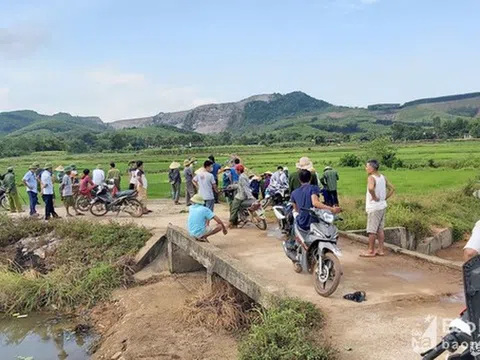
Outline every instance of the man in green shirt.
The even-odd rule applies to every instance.
[[[318,186],[318,178],[312,162],[308,157],[302,157],[296,165],[297,172],[292,174],[289,178],[289,190],[291,195],[295,189],[301,188],[301,183],[299,177],[301,170],[306,170],[310,171],[312,175],[310,183],[312,185]]]
[[[110,163],[110,168],[107,174],[107,180],[113,180],[114,182],[114,184],[118,191],[120,191],[120,187],[121,177],[120,171],[116,168],[116,166],[114,162]]]
[[[324,187],[326,191],[325,203],[329,206],[337,206],[339,205],[337,189],[337,181],[339,180],[339,176],[336,170],[329,166],[327,166],[324,170],[323,176],[321,182]]]
[[[19,198],[16,186],[14,170],[11,166],[7,170],[7,174],[5,175],[3,183],[9,200],[10,212],[15,213],[16,211],[20,213],[24,211],[23,210]]]

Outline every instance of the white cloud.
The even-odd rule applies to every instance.
[[[196,86],[190,85],[165,84],[146,74],[119,70],[111,66],[103,66],[98,68],[78,70],[60,69],[39,71],[35,69],[28,70],[0,69],[0,83],[7,84],[8,88],[0,88],[0,108],[6,110],[31,109],[42,113],[51,114],[62,111],[77,115],[93,115],[98,116],[107,121],[155,115],[159,112],[166,112],[187,110],[199,105],[215,102],[213,98],[205,97]]]
[[[48,39],[47,33],[43,27],[39,25],[27,24],[29,25],[18,25],[11,27],[0,28],[0,57],[3,57],[7,59],[15,59],[33,54],[40,48],[47,43]]]

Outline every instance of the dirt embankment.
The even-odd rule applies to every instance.
[[[93,356],[92,360],[105,360],[114,358],[128,360],[140,359],[151,360],[158,359],[207,360],[228,360],[237,358],[237,343],[234,337],[225,333],[215,333],[203,327],[192,325],[182,320],[185,302],[205,283],[205,274],[201,273],[178,276],[165,276],[157,283],[114,292],[114,296],[116,300],[114,306],[104,305],[97,307],[93,313],[93,321],[103,336],[103,340]]]

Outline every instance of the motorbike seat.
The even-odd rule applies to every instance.
[[[115,197],[119,198],[120,197],[126,196],[130,196],[134,194],[135,192],[135,190],[124,190],[126,191],[121,191],[116,193],[115,196]]]

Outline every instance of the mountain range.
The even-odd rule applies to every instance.
[[[409,124],[420,123],[428,126],[434,117],[439,117],[443,120],[453,120],[459,117],[467,120],[480,116],[480,92],[416,100],[405,103],[379,104],[370,105],[366,108],[356,108],[334,105],[328,102],[316,99],[300,91],[283,95],[279,93],[255,95],[237,102],[203,105],[190,110],[166,113],[162,112],[150,117],[121,120],[105,124],[99,117],[87,117],[75,116],[65,113],[59,113],[51,116],[39,114],[30,110],[25,110],[0,113],[0,135],[15,137],[26,135],[57,134],[72,134],[86,131],[98,134],[118,130],[155,128],[157,132],[166,131],[181,134],[196,132],[201,134],[218,133],[227,131],[245,134],[252,133],[294,131],[299,134],[318,133],[324,134],[333,133],[349,133],[373,131],[383,132],[396,122]]]

